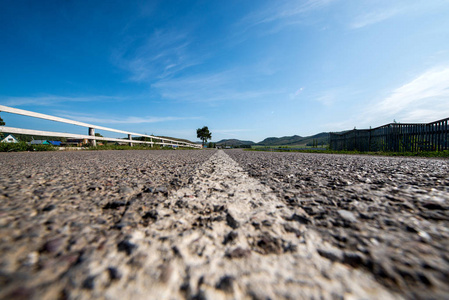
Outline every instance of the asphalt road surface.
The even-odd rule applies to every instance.
[[[449,160],[289,153],[251,152],[236,150],[154,151],[104,151],[21,153],[0,153],[0,299],[328,299],[447,299],[449,294]]]

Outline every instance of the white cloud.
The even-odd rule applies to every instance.
[[[328,91],[318,96],[315,100],[316,101],[326,106],[330,106],[331,105],[337,100],[336,93],[333,91]]]
[[[414,79],[400,87],[392,91],[390,95],[375,105],[376,106],[366,113],[373,118],[383,119],[388,118],[391,120],[395,119],[400,122],[427,122],[449,117],[449,67],[444,68],[438,68],[429,70],[418,76]]]
[[[275,1],[269,2],[270,4],[264,8],[251,13],[244,17],[238,24],[239,27],[243,25],[245,32],[250,28],[263,24],[276,23],[276,25],[272,28],[271,32],[276,32],[287,26],[301,23],[301,17],[314,10],[320,9],[327,6],[336,0],[316,0],[298,1],[289,0],[285,1]]]
[[[235,69],[231,70],[209,74],[203,74],[179,78],[169,78],[161,80],[153,84],[151,87],[157,89],[163,98],[180,101],[197,102],[210,102],[241,100],[247,100],[261,98],[272,95],[279,94],[278,91],[259,89],[255,90],[242,83],[246,81],[250,81],[248,74],[244,74],[245,71]],[[251,72],[247,70],[245,72]]]
[[[394,17],[400,13],[401,13],[401,10],[397,9],[389,9],[389,10],[373,12],[368,13],[361,15],[357,17],[356,18],[350,26],[353,29],[357,29],[361,28],[381,22],[391,18]]]
[[[305,2],[297,1],[286,1],[282,2],[278,1],[274,2],[268,7],[262,10],[256,12],[247,16],[246,20],[253,25],[255,25],[263,23],[267,23],[283,19],[287,19],[293,17],[295,17],[301,14],[326,6],[334,0],[310,0]]]
[[[324,106],[329,107],[337,103],[341,105],[347,105],[352,100],[354,101],[360,98],[362,91],[353,87],[340,86],[340,87],[329,88],[322,91],[317,92],[309,97],[310,98]]]
[[[293,93],[290,94],[290,99],[294,99],[300,95],[304,90],[304,88],[302,87],[300,88]]]
[[[374,100],[369,104],[365,105],[361,102],[346,108],[348,112],[347,116],[343,116],[326,123],[322,126],[323,130],[327,130],[338,131],[351,129],[355,127],[360,129],[379,126],[390,123],[394,120],[401,123],[425,123],[447,118],[449,117],[449,67],[444,67],[440,68],[434,68],[426,71],[412,79],[408,82],[390,91],[387,96],[380,100]],[[350,98],[358,97],[357,94],[351,95],[349,91],[337,94],[333,94],[331,91],[322,94],[323,98],[318,100],[324,104],[327,102],[332,103],[335,99]]]
[[[379,0],[374,2],[366,1],[360,1],[360,4],[363,8],[363,12],[358,14],[353,20],[349,26],[353,29],[357,29],[383,22],[384,21],[404,15],[412,16],[421,15],[440,10],[443,7],[447,7],[448,3],[447,0],[416,0],[412,1],[406,0],[394,0],[396,1],[387,0],[381,1]]]
[[[72,97],[53,95],[46,95],[48,96],[26,97],[8,97],[0,98],[3,104],[3,105],[16,107],[15,106],[33,105],[44,106],[49,106],[64,102],[98,102],[109,101],[107,102],[116,101],[120,101],[126,99],[122,97],[97,95],[78,97]]]
[[[194,119],[198,119],[198,117],[175,117],[171,116],[163,117],[148,116],[142,117],[129,116],[123,117],[111,116],[113,117],[102,117],[86,114],[77,114],[65,112],[60,112],[59,116],[66,118],[76,120],[82,122],[98,124],[135,124],[156,123],[172,121],[189,120]]]
[[[168,30],[156,30],[147,38],[135,38],[125,43],[121,48],[116,50],[112,57],[113,62],[123,69],[127,70],[131,75],[129,79],[132,81],[141,82],[168,77],[184,69],[202,63],[199,55],[191,56],[189,49],[191,38],[187,32]]]

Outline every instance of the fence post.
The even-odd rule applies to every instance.
[[[370,127],[369,131],[368,146],[368,151],[371,151],[371,133],[372,131]]]
[[[128,134],[128,140],[132,141],[132,135],[130,134]],[[129,142],[129,146],[132,147],[133,145],[133,143],[131,142]]]
[[[88,133],[90,136],[94,136],[95,137],[95,130],[94,128],[90,128],[89,126],[89,129]],[[92,139],[91,138],[90,143],[92,147],[96,147],[96,141],[95,139],[96,138]]]
[[[447,120],[445,120],[444,123],[444,150],[449,150],[448,137],[449,139],[449,131],[447,125]]]

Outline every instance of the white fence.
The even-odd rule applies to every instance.
[[[74,134],[69,133],[45,131],[17,128],[4,126],[0,126],[0,132],[23,134],[38,136],[63,137],[67,138],[89,140],[91,145],[96,146],[96,141],[110,141],[122,143],[129,143],[129,145],[136,144],[150,144],[152,148],[154,144],[165,146],[180,147],[201,148],[201,145],[194,144],[175,140],[158,137],[150,135],[136,133],[104,127],[85,123],[58,117],[33,112],[0,105],[0,111],[20,115],[69,124],[88,128],[88,135]],[[95,136],[95,129],[118,133],[127,134],[128,139],[124,139],[104,137]],[[146,137],[151,141],[143,141],[133,140],[131,136]]]

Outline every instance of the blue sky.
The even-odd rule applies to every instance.
[[[0,8],[0,104],[129,131],[197,140],[195,129],[207,125],[212,133],[214,141],[233,138],[258,142],[267,137],[297,135],[306,136],[321,132],[373,127],[392,122],[427,122],[449,117],[449,0],[392,0],[200,1],[37,1],[1,0]],[[65,126],[1,113],[8,126],[58,131],[68,131]],[[73,128],[84,132],[85,128]]]

